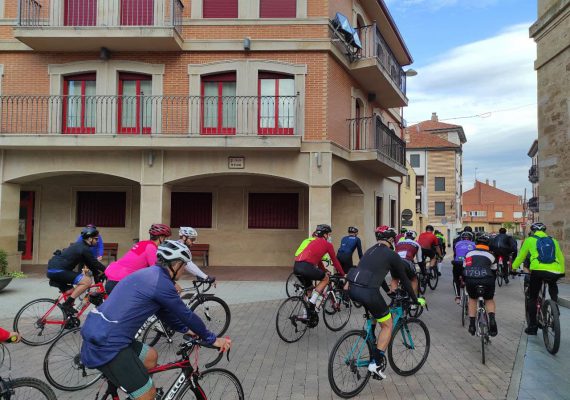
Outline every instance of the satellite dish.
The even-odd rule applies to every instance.
[[[335,18],[332,22],[334,27],[342,34],[346,42],[350,45],[359,49],[362,49],[362,45],[357,31],[352,27],[347,17],[342,14],[337,12]]]

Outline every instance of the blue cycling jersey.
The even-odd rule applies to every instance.
[[[169,275],[162,267],[152,266],[133,273],[119,282],[107,300],[96,309],[90,312],[81,330],[83,341],[81,352],[81,361],[87,368],[94,368],[102,366],[112,361],[119,352],[131,344],[138,330],[150,316],[155,315],[172,328],[181,333],[185,333],[190,329],[205,341],[211,344],[216,340],[216,335],[208,330],[200,318],[191,311],[184,303],[177,292]]]
[[[358,252],[359,258],[362,258],[363,253],[362,250],[361,239],[356,236],[350,236],[350,235],[342,238],[340,246],[338,250],[337,255],[343,253],[352,255],[356,248]]]

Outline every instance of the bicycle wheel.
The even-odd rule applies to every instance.
[[[196,383],[196,387],[193,387],[191,383],[187,383],[182,389],[181,393],[176,398],[179,400],[185,399],[212,400],[242,400],[245,398],[242,386],[238,378],[232,372],[219,368],[213,368],[201,372]]]
[[[435,290],[438,284],[439,276],[436,269],[438,267],[434,267],[429,269],[429,277],[428,284],[430,288],[430,289]]]
[[[45,356],[44,361],[43,368],[46,378],[50,384],[58,389],[66,391],[77,391],[89,387],[102,377],[101,371],[89,369],[82,364],[80,357],[82,338],[80,334],[80,328],[76,328],[61,335],[49,348]]]
[[[479,335],[481,339],[482,362],[482,364],[485,364],[485,345],[488,340],[488,317],[486,313],[479,311],[478,314],[477,319]]]
[[[59,305],[55,306],[56,300],[44,298],[31,301],[22,307],[15,316],[13,326],[15,331],[19,332],[22,338],[22,342],[29,345],[35,346],[47,344],[57,339],[62,333],[64,329],[65,314]]]
[[[332,331],[338,331],[345,327],[349,320],[351,314],[352,304],[346,293],[342,289],[338,289],[333,292],[329,292],[323,306],[323,320],[328,329]]]
[[[281,339],[288,343],[292,343],[300,340],[307,330],[311,318],[309,309],[301,297],[291,297],[283,302],[279,308],[276,317],[276,329],[278,334]]]
[[[9,381],[8,385],[9,389],[13,390],[14,392],[10,398],[16,400],[36,400],[40,399],[57,400],[56,396],[52,389],[44,382],[38,379],[25,377],[27,378],[17,378]]]
[[[427,326],[420,320],[416,318],[407,318],[398,323],[393,331],[391,340],[388,347],[388,359],[392,369],[398,374],[402,376],[407,376],[415,374],[425,363],[429,354],[430,346],[430,336]]]
[[[485,364],[485,337],[482,333],[481,338],[481,342],[482,360],[482,364]]]
[[[286,288],[285,286],[287,297],[301,296],[302,295],[304,290],[304,286],[299,279],[295,273],[294,272],[289,275],[289,276],[286,282]]]
[[[422,273],[423,274],[418,275],[418,281],[419,285],[418,289],[421,295],[425,294],[427,287],[428,281],[427,276]]]
[[[226,302],[219,298],[214,296],[208,296],[196,300],[191,304],[190,309],[202,319],[208,329],[219,337],[223,335],[227,330],[230,324],[231,319],[231,315],[229,307]]]
[[[461,315],[461,319],[462,327],[466,326],[465,325],[465,321],[468,314],[468,298],[464,291],[466,289],[462,289],[461,304],[461,311],[462,311]]]
[[[497,283],[499,287],[502,287],[503,281],[503,275],[502,271],[499,271],[498,269],[496,277]],[[502,268],[501,266],[500,268]]]
[[[546,300],[542,308],[543,318],[543,327],[542,327],[544,343],[548,352],[554,355],[558,352],[560,346],[561,334],[560,330],[559,311],[558,304],[551,300]]]
[[[371,343],[366,340],[366,332],[362,330],[351,330],[343,335],[337,342],[330,353],[328,367],[328,376],[329,382],[334,393],[343,398],[350,398],[358,395],[369,381],[371,374],[368,370],[368,366],[370,362],[373,349]]]
[[[162,323],[159,319],[155,319],[146,329],[142,335],[140,340],[144,343],[156,349],[158,356],[157,365],[163,365],[169,362],[175,362],[179,358],[176,354],[180,348],[179,346],[184,342],[183,335],[171,329]]]

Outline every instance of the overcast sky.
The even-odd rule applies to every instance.
[[[522,195],[525,188],[529,191],[528,172],[530,161],[527,152],[537,135],[536,76],[533,66],[536,55],[536,45],[527,32],[536,15],[536,2],[528,0],[386,0],[415,61],[412,66],[419,74],[408,79],[409,106],[404,109],[404,117],[410,124],[431,118],[431,112],[437,112],[440,121],[462,125],[468,140],[464,147],[464,191],[473,187],[476,171],[478,180],[496,180],[499,188]],[[532,8],[522,3],[535,3]]]

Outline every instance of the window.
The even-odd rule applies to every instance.
[[[435,215],[438,216],[444,216],[446,215],[445,206],[445,202],[435,202]]]
[[[503,218],[503,212],[501,211],[496,211],[495,214],[495,218]]]
[[[258,90],[259,96],[259,134],[266,134],[289,135],[294,134],[295,114],[295,91],[294,80],[292,76],[267,73],[261,72],[259,76]]]
[[[410,157],[410,163],[413,168],[419,168],[420,166],[420,155],[418,154],[411,154]]]
[[[64,9],[64,26],[95,26],[97,17],[97,0],[65,0]]]
[[[523,217],[523,213],[521,212],[513,212],[513,217],[516,218],[521,218]]]
[[[296,16],[297,0],[260,0],[260,18],[295,18]]]
[[[463,211],[462,213],[462,217],[467,217],[467,212]]]
[[[472,217],[485,217],[487,213],[485,212],[487,211],[469,211],[469,215]]]
[[[248,229],[298,229],[298,219],[299,197],[298,193],[249,193],[248,210]]]
[[[238,0],[203,0],[203,18],[238,18]]]
[[[435,191],[445,191],[445,177],[435,177]]]
[[[396,204],[396,200],[390,200],[390,226],[394,228],[396,228],[397,223],[396,221],[397,213]]]
[[[78,75],[68,76],[64,78],[64,85],[63,92],[64,96],[63,103],[63,133],[78,134],[91,133],[95,133],[96,105],[96,101],[94,96],[96,92],[96,73],[89,73]]]
[[[422,192],[422,188],[424,184],[424,176],[416,176],[416,196],[421,196]]]
[[[212,228],[212,193],[188,192],[171,192],[171,227],[190,226],[197,228]]]
[[[119,99],[118,109],[119,133],[138,134],[142,133],[147,134],[151,134],[152,108],[152,79],[150,75],[120,73],[119,78],[119,87],[118,89]]]
[[[355,114],[354,129],[354,150],[361,150],[361,135],[362,131],[361,126],[363,120],[361,120],[362,114],[362,105],[360,100],[356,98],[355,105]]]
[[[202,134],[235,134],[236,128],[236,76],[235,72],[223,74],[206,76],[202,76],[202,95],[203,99],[202,106]]]
[[[90,191],[78,191],[76,195],[76,218],[75,225],[78,227],[83,227],[89,224],[93,224],[99,227],[125,227],[126,215],[126,192],[120,192],[106,191],[102,192]]]
[[[485,231],[484,227],[480,226],[476,227],[474,229],[475,232],[485,232]]]
[[[382,223],[383,219],[382,217],[383,209],[383,198],[377,196],[376,199],[376,227],[383,225]]]
[[[147,26],[154,25],[154,0],[121,0],[121,25],[128,26]]]

